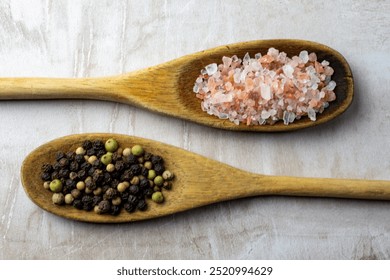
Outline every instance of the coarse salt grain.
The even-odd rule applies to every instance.
[[[334,91],[336,83],[330,79],[334,71],[327,61],[318,62],[316,54],[302,50],[298,56],[288,57],[285,53],[271,47],[263,57],[259,52],[252,59],[248,53],[241,59],[236,56],[222,58],[222,64],[213,63],[206,66],[196,80],[193,90],[198,98],[202,99],[201,106],[202,110],[223,119],[228,119],[236,124],[243,123],[247,125],[255,125],[272,124],[281,119],[286,126],[303,116],[308,116],[312,121],[316,120],[318,114],[328,107],[330,102],[336,99]]]

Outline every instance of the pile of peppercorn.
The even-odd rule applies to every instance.
[[[128,213],[137,210],[143,211],[147,209],[147,198],[159,204],[164,202],[163,189],[169,190],[172,186],[173,173],[165,169],[163,158],[144,151],[143,147],[139,145],[124,148],[120,147],[117,141],[111,138],[104,142],[100,140],[85,141],[75,151],[65,152],[60,151],[56,153],[56,160],[54,164],[46,163],[42,166],[41,178],[44,182],[43,187],[53,192],[52,200],[54,204],[60,205],[67,204],[80,210],[93,211],[99,214],[105,214],[118,215],[123,207]]]

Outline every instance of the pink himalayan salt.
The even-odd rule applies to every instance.
[[[303,51],[297,56],[290,58],[285,53],[271,47],[266,55],[256,54],[254,59],[247,53],[242,60],[235,56],[222,58],[222,64],[213,63],[205,67],[196,81],[193,89],[197,97],[202,100],[201,105],[202,110],[223,119],[228,119],[238,125],[240,122],[249,125],[273,124],[281,119],[286,125],[303,116],[308,116],[312,121],[316,121],[316,115],[328,107],[330,102],[336,99],[334,91],[336,83],[330,79],[334,72],[328,61],[318,62],[316,54]]]

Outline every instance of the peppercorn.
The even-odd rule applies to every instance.
[[[165,180],[172,180],[174,177],[173,172],[172,174],[169,170],[165,170],[162,175],[162,176],[164,179]]]
[[[138,198],[137,196],[129,194],[128,199],[127,198],[128,203],[130,203],[134,205],[135,205],[137,204],[139,199]]]
[[[76,199],[80,198],[82,193],[81,194],[80,190],[76,189],[74,189],[71,191],[71,195]]]
[[[84,162],[84,155],[82,154],[76,154],[75,159],[76,162],[80,164]]]
[[[131,155],[131,149],[130,148],[126,148],[124,149],[123,150],[122,155],[126,157]]]
[[[118,192],[113,188],[109,188],[104,194],[105,199],[110,200],[117,196],[118,194]]]
[[[161,175],[162,175],[162,174],[165,170],[164,166],[161,164],[156,164],[154,165],[154,169],[156,173],[156,174]]]
[[[92,155],[88,158],[88,161],[92,166],[93,162],[94,162],[99,159],[96,157],[98,156]]]
[[[114,205],[112,205],[110,210],[110,214],[114,216],[120,215],[118,214],[122,211],[121,210],[120,206]]]
[[[85,171],[87,172],[90,168],[91,166],[88,161],[85,161],[85,162],[81,164],[80,168]]]
[[[86,186],[85,187],[85,182],[81,181],[80,181],[78,182],[77,182],[76,186],[77,190],[81,190],[80,191],[84,190]]]
[[[139,162],[137,163],[143,164],[144,162],[144,158],[143,157],[139,157],[137,161]]]
[[[147,169],[152,169],[153,167],[153,165],[151,161],[147,161],[144,163],[144,167]]]
[[[137,156],[137,157],[142,155],[144,152],[143,148],[141,147],[143,146],[138,145],[134,145],[131,149],[131,153],[136,156]]]
[[[126,184],[125,184],[122,182],[117,185],[117,190],[122,193],[122,192],[126,191],[127,187]]]
[[[130,165],[139,163],[138,162],[137,157],[132,154],[131,154],[127,156],[124,156],[122,157],[124,162],[129,164]]]
[[[145,161],[150,161],[150,160],[152,156],[152,154],[148,152],[146,152],[145,151],[144,156]]]
[[[151,161],[154,165],[158,164],[162,164],[163,162],[163,161],[162,157],[157,155],[153,155],[150,160],[151,160]]]
[[[84,191],[86,193],[84,194],[89,194],[93,193],[93,190],[90,188],[86,187]]]
[[[172,182],[170,181],[165,181],[162,186],[164,189],[169,190],[172,188]]]
[[[112,161],[117,162],[115,161],[122,160],[122,157],[120,153],[117,152],[119,151],[115,152],[112,154]]]
[[[140,188],[145,189],[145,188],[149,188],[150,186],[148,179],[144,178],[140,180],[139,184]]]
[[[110,211],[111,207],[111,203],[107,200],[101,200],[103,201],[99,202],[98,206],[101,213],[106,213]]]
[[[130,184],[134,185],[138,185],[140,181],[140,180],[138,176],[135,176],[131,179]]]
[[[140,165],[138,164],[134,164],[130,166],[130,169],[129,169],[133,176],[139,175],[140,174],[142,169]]]
[[[86,178],[84,182],[85,182],[86,189],[87,188],[88,188],[92,190],[94,190],[96,187],[96,185],[91,176],[90,176]]]
[[[72,171],[71,173],[70,171],[69,178],[69,179],[74,180],[78,179],[78,174],[77,173]]]
[[[51,164],[47,163],[46,163],[42,165],[41,170],[42,172],[47,173],[45,172],[49,173],[53,171],[53,168]]]
[[[72,204],[74,200],[74,196],[73,198],[72,194],[69,193],[65,195],[65,199],[63,200],[65,200],[65,204]]]
[[[83,208],[83,204],[81,200],[82,199],[76,199],[73,201],[73,205],[72,203],[73,207],[74,207],[79,210],[81,210]]]
[[[69,160],[65,157],[63,158],[62,158],[58,161],[59,165],[63,168],[63,167],[67,167],[69,164]]]
[[[136,210],[136,205],[134,204],[129,203],[125,203],[123,206],[126,211],[130,213],[134,212],[135,208]]]
[[[109,139],[105,142],[105,147],[106,151],[111,152],[115,152],[118,148],[118,143],[115,139],[111,138]]]
[[[86,151],[85,150],[83,147],[78,147],[75,151],[76,155],[84,155]]]
[[[92,166],[96,169],[103,169],[105,166],[101,161],[97,160],[95,160],[92,164]]]
[[[86,151],[87,150],[92,147],[92,142],[89,140],[85,140],[82,145],[82,149],[83,147]]]
[[[51,174],[48,172],[45,172],[41,173],[41,178],[43,181],[47,181],[51,180]]]
[[[90,157],[91,156],[95,155],[96,153],[95,149],[94,148],[90,148],[86,151],[86,155]]]
[[[100,160],[103,164],[107,166],[108,165],[112,162],[113,158],[112,160],[112,155],[111,155],[107,153],[103,155],[100,159]]]
[[[127,191],[123,191],[125,192],[120,192],[119,196],[121,197],[122,201],[127,201],[129,196],[129,192]]]
[[[164,181],[163,177],[159,175],[160,176],[156,176],[153,181],[155,185],[160,186],[162,185]]]
[[[148,175],[148,171],[149,171],[147,168],[143,167],[141,169],[141,175],[145,177],[149,176]]]
[[[113,198],[111,201],[112,205],[119,206],[121,203],[122,202],[121,197],[118,196],[118,197]]]
[[[93,206],[95,206],[99,204],[103,199],[100,195],[95,195],[93,198],[93,203],[92,201]]]
[[[123,181],[130,181],[133,177],[134,176],[131,170],[130,169],[126,169],[128,170],[125,170],[121,176],[120,180],[121,179]]]
[[[94,212],[97,214],[102,214],[102,213],[98,205],[95,205],[94,208]]]
[[[104,145],[103,141],[99,140],[96,140],[92,142],[92,147],[96,150],[100,150],[105,148]]]
[[[132,194],[136,195],[139,191],[139,187],[136,185],[131,185],[129,188],[129,193]]]
[[[56,160],[58,161],[65,157],[65,154],[63,152],[59,151],[56,153]]]
[[[84,170],[79,170],[77,173],[77,175],[78,179],[83,180],[85,180],[87,177],[87,172]]]
[[[150,188],[146,189],[143,190],[143,195],[147,197],[147,198],[151,198],[154,192],[154,190]]]
[[[156,173],[155,170],[152,169],[148,171],[148,176],[146,177],[150,180],[152,180],[156,177]]]
[[[100,187],[96,188],[93,192],[93,194],[97,196],[101,194],[102,194],[102,189],[103,188]]]
[[[44,189],[50,190],[50,181],[45,181],[43,185]]]
[[[57,179],[61,178],[59,176],[59,172],[57,171],[53,171],[51,174],[51,180]]]
[[[63,185],[61,181],[62,180],[56,179],[52,181],[51,182],[49,186],[51,191],[57,193],[61,192],[63,187]]]
[[[158,191],[156,192],[154,192],[152,196],[152,200],[157,203],[161,203],[165,200],[164,199],[162,192]]]
[[[54,204],[61,205],[64,203],[65,199],[64,200],[64,195],[61,193],[54,193],[52,196],[52,201]]]
[[[61,168],[61,167],[58,162],[56,162],[53,164],[53,168],[55,171],[59,171]]]
[[[147,204],[145,200],[144,199],[140,199],[137,204],[137,209],[141,211],[145,211],[147,208]]]
[[[97,150],[96,152],[96,156],[99,158],[105,154],[107,152],[103,149],[101,150]]]
[[[154,186],[153,189],[154,192],[158,192],[161,191],[160,187],[158,186]]]
[[[84,195],[81,200],[83,204],[83,209],[87,211],[88,211],[92,210],[93,206],[93,197],[89,195]]]
[[[72,151],[70,151],[66,153],[66,156],[69,161],[73,161],[75,157],[76,153]]]
[[[59,178],[68,178],[70,171],[67,169],[60,169],[58,173]]]
[[[75,188],[76,186],[76,182],[75,181],[71,179],[67,179],[65,182],[65,185],[71,187],[71,188]]]
[[[92,178],[96,185],[97,184],[98,184],[102,182],[104,178],[103,173],[103,171],[99,169],[96,169],[93,174],[92,177]]]

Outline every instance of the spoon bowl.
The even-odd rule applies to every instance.
[[[327,46],[310,41],[286,39],[277,39],[273,40],[262,40],[238,43],[218,47],[192,54],[155,66],[121,75],[109,77],[68,79],[54,78],[0,78],[0,99],[94,99],[125,103],[152,111],[204,125],[227,130],[265,132],[290,131],[317,125],[331,120],[343,113],[349,106],[353,99],[353,79],[351,70],[345,58],[337,51]],[[257,53],[266,53],[270,46],[285,52],[289,56],[298,55],[300,51],[305,50],[317,53],[318,61],[327,60],[335,71],[332,78],[337,84],[335,90],[336,98],[322,114],[318,114],[316,122],[311,121],[307,116],[288,125],[278,122],[273,125],[256,125],[248,126],[244,124],[237,125],[227,120],[223,120],[202,111],[200,101],[192,91],[196,78],[200,75],[200,70],[211,63],[221,63],[222,56],[231,56],[235,55],[242,57],[248,52],[252,57]]]
[[[390,200],[390,181],[378,181],[343,179],[306,178],[261,175],[247,172],[170,145],[151,140],[137,137],[118,134],[97,134],[77,134],[55,139],[39,147],[30,153],[23,162],[21,170],[21,178],[24,189],[29,198],[40,207],[47,211],[62,217],[79,221],[99,223],[122,223],[149,219],[164,216],[223,201],[253,196],[266,195],[308,196],[317,197],[332,197],[364,199]],[[164,192],[165,201],[161,204],[149,202],[147,210],[128,213],[123,209],[118,216],[102,215],[75,209],[71,206],[58,206],[53,204],[51,198],[52,193],[43,188],[43,183],[40,177],[41,167],[44,163],[54,163],[56,151],[73,151],[86,140],[104,140],[114,137],[122,147],[131,146],[135,144],[141,144],[147,151],[164,157],[165,167],[175,174],[172,189]]]

